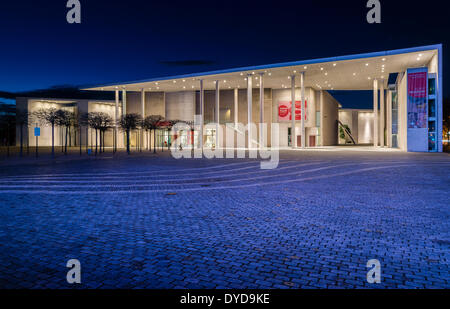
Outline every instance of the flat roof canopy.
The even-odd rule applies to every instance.
[[[84,90],[111,91],[119,90],[136,91],[143,89],[148,92],[172,92],[194,90],[200,90],[199,80],[204,80],[204,90],[215,90],[215,80],[220,81],[220,89],[247,88],[246,78],[250,73],[253,77],[253,87],[259,87],[259,74],[264,73],[264,87],[276,89],[291,87],[291,76],[305,71],[305,87],[311,87],[317,90],[373,90],[373,79],[384,79],[385,87],[390,73],[402,72],[409,68],[426,66],[442,47],[441,45],[433,45],[414,48],[372,53],[311,60],[232,69],[202,73],[167,77],[131,82],[103,85],[84,89]],[[295,84],[300,85],[299,77]]]

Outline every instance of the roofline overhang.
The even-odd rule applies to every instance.
[[[438,44],[415,47],[377,52],[365,53],[341,56],[315,59],[289,62],[278,63],[265,65],[242,67],[204,72],[162,77],[140,80],[124,82],[88,86],[80,88],[82,90],[94,90],[91,88],[96,88],[118,86],[122,86],[141,83],[156,82],[160,82],[175,79],[189,78],[204,77],[214,75],[234,73],[245,71],[261,70],[304,65],[351,60],[388,56],[411,53],[424,51],[435,50],[442,51],[442,43]]]

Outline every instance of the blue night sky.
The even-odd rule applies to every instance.
[[[295,5],[288,2],[240,1],[139,1],[81,0],[82,10],[82,25],[66,23],[66,0],[16,1],[2,1],[0,8],[0,35],[1,39],[0,62],[0,91],[16,92],[47,88],[58,85],[70,85],[79,86],[149,78],[170,75],[236,67],[333,56],[444,43],[444,59],[447,58],[450,24],[443,1],[427,1],[415,6],[414,1],[382,1],[382,24],[371,25],[366,22],[366,1],[297,1]],[[366,94],[345,94],[338,97],[346,107],[367,107]],[[444,61],[445,73],[449,71],[448,62]]]

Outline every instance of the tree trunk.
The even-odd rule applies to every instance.
[[[130,152],[130,131],[128,128],[126,131],[126,136],[127,142],[126,140],[127,146],[127,152],[129,156]]]
[[[53,158],[55,154],[54,147],[54,123],[52,123],[52,156]]]
[[[10,155],[9,138],[10,140],[10,126],[11,125],[7,124],[7,135],[6,139],[7,147],[7,157],[11,156]]]
[[[97,155],[98,147],[98,136],[97,129],[95,129],[96,146],[95,151],[95,156]]]
[[[86,152],[88,155],[89,143],[89,128],[87,125],[86,130]]]
[[[66,127],[65,134],[65,145],[64,152],[66,156],[67,154],[68,138],[68,132],[69,128],[67,127]]]
[[[153,151],[156,155],[156,129],[153,130],[154,136],[154,142],[153,147]]]
[[[20,157],[22,157],[23,153],[23,124],[20,124]]]
[[[103,134],[103,152],[105,152],[105,135],[106,131],[104,129]]]
[[[82,128],[80,124],[79,127],[79,143],[80,153],[80,157],[82,154],[82,143],[81,136]]]

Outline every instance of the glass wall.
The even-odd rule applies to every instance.
[[[398,148],[398,134],[399,130],[398,123],[398,95],[397,91],[393,91],[391,92],[392,98],[392,142],[392,148]]]

